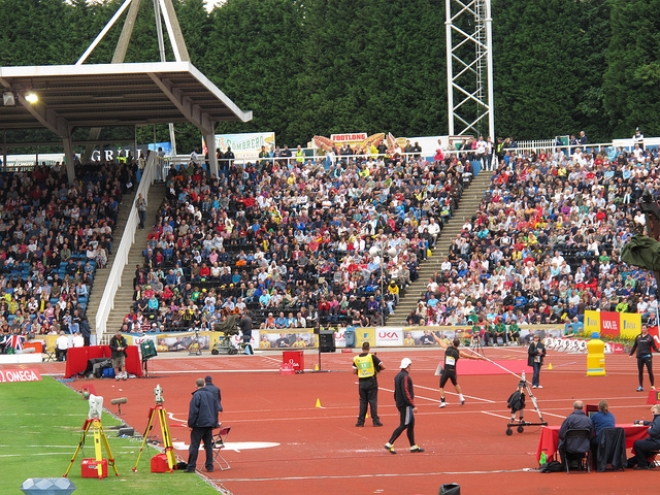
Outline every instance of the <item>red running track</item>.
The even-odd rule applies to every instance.
[[[130,401],[122,407],[122,419],[140,432],[145,430],[149,408],[153,406],[153,388],[159,383],[164,390],[165,406],[174,419],[169,422],[174,442],[187,444],[189,432],[175,420],[186,420],[189,399],[196,379],[210,373],[223,392],[223,425],[232,426],[228,447],[224,454],[232,469],[201,474],[235,495],[335,494],[436,495],[442,483],[459,482],[463,494],[545,494],[552,493],[617,494],[648,490],[655,471],[607,473],[543,474],[533,471],[540,429],[528,428],[523,434],[505,435],[507,417],[506,400],[517,384],[517,377],[508,374],[458,375],[468,401],[461,408],[449,385],[446,409],[438,409],[437,377],[433,374],[443,353],[440,349],[377,351],[388,368],[379,377],[379,409],[384,428],[355,427],[358,405],[356,377],[351,373],[352,354],[323,354],[320,373],[310,372],[318,362],[318,354],[305,354],[307,372],[287,377],[278,373],[281,355],[273,353],[250,356],[161,356],[149,362],[150,377],[122,382],[111,380],[75,380],[72,385],[79,390],[91,383],[106,400],[126,396]],[[559,425],[577,398],[593,404],[606,397],[619,424],[650,417],[647,394],[636,393],[636,363],[624,356],[607,355],[605,377],[586,377],[586,355],[550,353],[546,361],[554,367],[541,373],[542,389],[534,390],[541,412],[550,424]],[[416,420],[417,443],[427,449],[423,454],[410,454],[403,436],[396,444],[398,455],[392,455],[382,448],[399,420],[392,398],[392,382],[403,356],[412,358],[412,373],[419,411]],[[501,363],[524,359],[526,348],[487,349],[487,356]],[[258,449],[231,448],[237,442],[273,442],[278,446]],[[58,364],[37,365],[42,372],[58,373]],[[529,400],[525,419],[539,420]],[[148,469],[148,458],[141,460],[140,469]],[[185,449],[176,452],[184,460],[188,457]]]

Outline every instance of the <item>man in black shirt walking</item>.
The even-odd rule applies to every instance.
[[[646,367],[649,375],[651,390],[655,390],[654,381],[654,377],[652,368],[653,364],[652,358],[653,360],[652,351],[660,352],[656,344],[653,336],[649,334],[648,325],[642,325],[641,333],[637,336],[630,352],[630,358],[636,352],[638,368],[638,376],[639,386],[637,390],[639,392],[643,391],[643,375],[644,367]]]
[[[399,436],[406,430],[411,452],[416,453],[425,452],[415,443],[414,434],[414,415],[417,411],[414,401],[414,390],[412,381],[409,375],[409,371],[412,361],[408,358],[404,358],[401,363],[399,372],[394,379],[394,385],[395,389],[394,394],[395,403],[400,415],[400,424],[393,432],[389,441],[385,444],[384,448],[393,454],[397,454],[394,448],[394,443]]]

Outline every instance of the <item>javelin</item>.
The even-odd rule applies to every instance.
[[[523,377],[519,375],[505,367],[494,361],[488,358],[484,355],[482,355],[466,347],[465,349],[468,350],[472,353],[478,355],[487,361],[513,375],[520,380],[523,380]]]

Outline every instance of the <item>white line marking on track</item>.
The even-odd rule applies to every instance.
[[[467,399],[480,401],[488,403],[493,403],[497,402],[492,400],[466,395],[463,396]],[[424,399],[435,403],[439,403],[441,399],[439,399],[418,395],[414,398]],[[381,387],[378,389],[387,392],[394,392],[393,390]],[[427,390],[435,391],[437,390],[432,388],[426,387],[414,387],[419,388]],[[446,392],[446,394],[453,395],[457,396],[458,394],[450,392]]]
[[[507,420],[510,420],[510,417],[505,416],[500,414],[493,413],[489,411],[481,411],[481,413],[499,418]]]
[[[469,399],[474,400],[480,401],[488,403],[495,403],[496,401],[484,398],[464,394],[464,397]],[[439,389],[435,388],[428,387],[422,386],[415,386],[416,389],[420,388],[426,390],[435,391],[439,393]],[[448,395],[458,396],[458,393],[445,391],[445,394]],[[437,402],[441,401],[438,399],[428,399]]]
[[[529,467],[524,469],[504,470],[480,471],[462,471],[436,472],[402,473],[386,473],[374,474],[352,475],[337,475],[315,476],[295,476],[287,477],[257,478],[253,477],[247,478],[223,479],[225,483],[233,482],[263,482],[288,481],[332,480],[333,479],[339,480],[346,479],[370,479],[402,477],[424,477],[431,476],[454,475],[484,474],[505,473],[516,473],[529,471]]]

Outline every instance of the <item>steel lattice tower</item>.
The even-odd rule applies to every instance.
[[[492,33],[491,0],[446,0],[446,33],[449,130],[449,135],[465,135],[469,134],[491,136],[495,141],[493,81]]]

